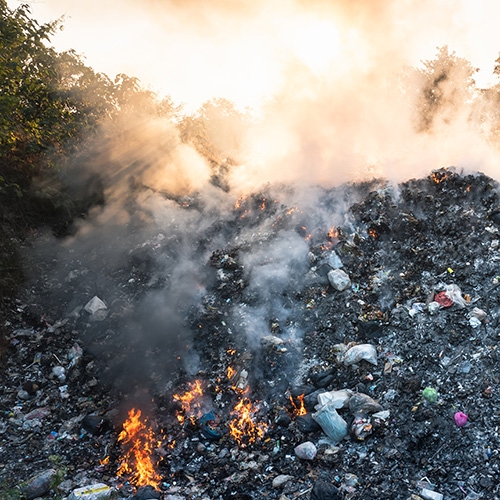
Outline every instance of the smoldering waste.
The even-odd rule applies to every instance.
[[[0,475],[3,492],[27,487],[33,477],[44,473],[51,480],[39,496],[67,495],[93,483],[116,489],[123,498],[241,499],[246,498],[470,498],[500,498],[498,423],[498,348],[500,263],[500,201],[497,183],[483,175],[465,175],[449,169],[395,187],[380,180],[312,191],[304,202],[291,203],[293,191],[283,188],[239,198],[230,211],[219,211],[201,195],[179,201],[156,195],[166,207],[164,219],[150,213],[111,228],[97,224],[67,241],[37,240],[36,252],[29,254],[33,282],[11,306],[9,345],[2,377],[0,432]],[[149,457],[154,471],[143,489],[132,454],[129,469],[123,467],[128,436],[122,424],[132,416],[153,436]]]

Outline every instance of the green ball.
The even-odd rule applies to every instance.
[[[430,387],[427,387],[423,390],[422,395],[427,401],[432,402],[432,403],[437,401],[438,396],[437,392],[434,388]]]

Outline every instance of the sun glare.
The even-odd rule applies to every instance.
[[[330,20],[321,20],[316,18],[312,18],[293,23],[289,35],[288,44],[300,61],[306,65],[315,73],[319,74],[327,71],[340,52],[340,38],[339,31],[335,25]]]

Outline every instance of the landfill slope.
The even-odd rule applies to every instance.
[[[498,421],[499,395],[500,196],[498,183],[481,174],[464,174],[454,169],[445,169],[395,186],[383,180],[349,184],[330,189],[317,188],[308,209],[292,203],[289,187],[269,187],[270,193],[254,193],[220,214],[195,196],[178,207],[187,222],[169,233],[161,222],[149,221],[149,239],[138,240],[129,226],[120,230],[131,238],[103,241],[103,245],[63,252],[64,244],[48,238],[45,244],[59,246],[55,258],[47,258],[43,235],[32,243],[35,251],[26,253],[33,280],[11,304],[7,327],[8,346],[0,378],[0,490],[14,498],[20,484],[42,472],[55,469],[58,481],[43,497],[69,496],[75,489],[98,483],[115,487],[123,498],[131,498],[137,489],[116,473],[123,450],[117,438],[130,407],[142,408],[163,444],[154,453],[162,494],[192,499],[316,498],[403,499],[434,492],[447,498],[500,498]],[[365,395],[374,400],[361,425],[353,405],[336,410],[347,425],[348,435],[338,442],[329,441],[322,427],[314,424],[319,394],[348,389],[350,395]],[[241,389],[255,408],[254,418],[266,431],[252,443],[246,436],[239,444],[229,433],[235,405],[241,398]],[[201,414],[181,425],[176,415],[183,411],[174,396],[188,390],[196,379],[204,388]],[[348,360],[350,348],[370,345],[366,359]],[[316,452],[303,459],[295,448],[310,441]],[[202,417],[213,411],[218,421],[211,428]],[[116,248],[120,258],[112,261],[108,247]],[[307,416],[296,416],[302,398]],[[184,228],[199,220],[195,234]],[[372,416],[379,411],[390,412],[382,418]]]

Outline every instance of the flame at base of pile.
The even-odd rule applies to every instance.
[[[250,399],[246,397],[239,401],[239,402],[231,413],[234,418],[229,423],[229,428],[231,436],[239,445],[243,447],[254,442],[263,437],[268,425],[264,423],[256,423],[254,420],[254,415],[258,410],[257,408],[253,407]]]
[[[141,411],[133,409],[129,412],[127,421],[123,425],[123,430],[119,435],[118,440],[126,450],[121,460],[120,466],[117,472],[118,476],[127,475],[132,475],[129,479],[131,483],[137,486],[143,486],[150,485],[157,489],[161,481],[160,477],[156,472],[152,460],[152,454],[156,444],[152,430],[147,425],[147,419],[141,420]]]

